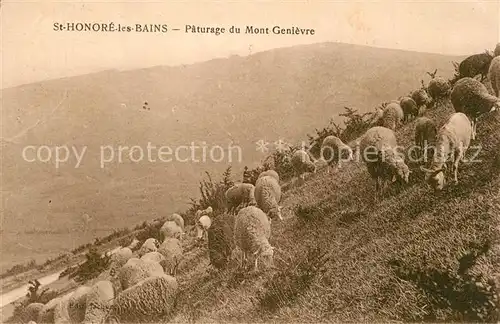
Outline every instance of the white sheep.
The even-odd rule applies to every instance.
[[[148,238],[142,245],[138,252],[137,253],[139,257],[140,257],[147,253],[157,251],[158,248],[160,244],[157,239],[153,238]]]
[[[372,116],[370,120],[369,121],[369,125],[373,127],[374,126],[380,126],[382,122],[382,118],[384,113],[384,109],[381,107],[376,107],[374,113],[373,111]]]
[[[338,168],[342,167],[340,163],[344,158],[347,162],[353,159],[353,152],[351,148],[347,145],[343,143],[341,139],[335,136],[331,135],[324,138],[321,147],[321,156],[326,160],[328,164],[327,168],[327,172],[330,173],[330,169],[333,164]]]
[[[168,238],[159,246],[159,252],[163,255],[164,259],[160,264],[163,266],[164,272],[170,275],[175,276],[177,272],[177,269],[183,258],[183,249],[181,244],[179,240],[175,238]]]
[[[237,183],[226,191],[225,195],[228,205],[228,210],[231,214],[235,212],[239,206],[245,207],[249,205],[255,205],[256,203],[254,194],[255,186],[249,183]]]
[[[209,215],[213,213],[213,208],[210,206],[208,207],[207,208],[203,210],[199,210],[196,212],[197,218],[198,218],[204,215]]]
[[[425,117],[419,117],[415,123],[415,144],[420,150],[421,154],[419,156],[423,155],[424,162],[427,162],[429,156],[433,156],[434,149],[436,141],[437,131],[437,127],[434,121],[429,118]]]
[[[71,296],[68,305],[68,312],[71,322],[75,323],[79,323],[83,321],[85,317],[85,313],[87,297],[92,288],[86,286],[82,286],[77,288]]]
[[[112,323],[129,322],[134,323],[149,322],[153,321],[158,322],[173,310],[178,290],[178,285],[176,279],[165,274],[148,278],[125,290],[119,294],[115,300],[105,322]]]
[[[461,112],[468,116],[472,124],[472,140],[475,140],[477,119],[478,119],[480,115],[490,112],[494,107],[500,107],[500,99],[490,94],[485,86],[477,80],[469,77],[465,77],[457,81],[454,86],[451,93],[451,102],[456,112]]]
[[[458,168],[459,162],[463,159],[471,141],[472,135],[472,127],[469,118],[463,113],[453,113],[446,123],[439,129],[437,137],[436,150],[430,168],[421,167],[422,171],[426,171],[426,181],[436,190],[443,190],[446,181],[444,172],[448,169],[446,163],[451,164],[451,171],[454,177],[454,183],[458,184]]]
[[[375,200],[384,191],[387,180],[392,179],[393,183],[397,178],[408,184],[410,171],[403,158],[397,151],[397,142],[395,134],[393,130],[379,126],[368,129],[361,139],[360,144],[360,153],[370,175],[376,182]]]
[[[166,221],[173,221],[182,229],[183,233],[185,229],[184,223],[184,220],[182,216],[176,213],[170,214],[172,215],[167,216]]]
[[[494,92],[495,96],[498,97],[500,96],[500,56],[496,56],[492,61],[489,68],[488,75],[488,79],[489,79]]]
[[[91,286],[90,290],[87,294],[85,310],[85,314],[83,322],[85,324],[89,324],[104,323],[106,316],[110,309],[115,297],[115,291],[113,285],[110,281],[99,281]]]
[[[60,298],[54,310],[54,324],[63,324],[70,323],[71,321],[69,313],[69,302],[71,298],[72,294],[73,293],[68,293]]]
[[[112,267],[118,268],[124,265],[129,259],[133,257],[133,253],[131,249],[127,247],[120,249],[111,255],[110,261],[112,265]]]
[[[22,322],[37,321],[39,320],[39,317],[41,313],[44,308],[44,304],[40,303],[31,303],[25,307],[22,312],[21,317]]]
[[[164,256],[160,253],[160,248],[162,245],[159,246],[158,251],[152,252],[150,252],[142,256],[140,259],[146,262],[153,262],[160,263],[165,260]]]
[[[62,297],[57,297],[53,299],[46,303],[40,311],[38,319],[36,322],[39,323],[54,323],[54,313],[55,309],[59,302],[61,298]]]
[[[184,233],[183,229],[179,226],[175,223],[177,222],[169,220],[171,221],[166,221],[163,225],[160,230],[161,239],[163,240],[167,238],[175,238],[182,239],[183,233]]]
[[[133,251],[133,250],[137,248],[140,243],[140,242],[135,236],[132,241],[127,247],[131,250]]]
[[[235,243],[241,250],[243,252],[242,263],[248,260],[248,258],[251,254],[255,258],[254,265],[254,270],[258,270],[258,263],[260,259],[267,266],[272,266],[273,258],[273,248],[268,241],[271,234],[271,228],[269,220],[265,213],[260,209],[254,206],[249,206],[239,211],[236,217],[234,228],[234,239]]]
[[[278,205],[281,199],[281,187],[278,182],[274,177],[270,176],[265,176],[258,179],[256,183],[255,192],[255,197],[257,205],[262,211],[267,214],[270,219],[278,218],[279,220],[283,220],[281,212],[281,206]]]
[[[269,170],[264,171],[259,174],[258,178],[260,178],[264,176],[270,176],[274,177],[279,183],[280,179],[279,174],[274,170],[271,169]]]
[[[497,43],[493,52],[494,57],[500,56],[500,43]]]
[[[399,103],[393,102],[391,102],[385,107],[384,112],[382,119],[382,126],[388,128],[392,130],[396,130],[402,123],[404,117],[404,113]]]
[[[295,173],[298,178],[303,181],[305,180],[304,175],[307,171],[308,172],[316,173],[317,169],[315,163],[311,161],[309,154],[303,149],[299,149],[293,153],[291,159],[291,163],[293,167]]]
[[[120,283],[121,289],[124,290],[132,286],[146,278],[164,273],[162,266],[157,262],[147,262],[141,259],[137,260],[131,259],[118,271],[118,279]]]
[[[197,219],[197,220],[195,225],[197,230],[197,239],[202,239],[206,238],[207,234],[207,230],[210,228],[211,224],[211,220],[209,216],[208,215],[204,215]]]

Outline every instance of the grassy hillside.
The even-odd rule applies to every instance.
[[[299,140],[348,105],[361,111],[371,110],[382,101],[390,100],[417,87],[429,67],[437,67],[442,74],[451,74],[453,57],[332,43],[326,43],[273,50],[244,57],[235,56],[186,66],[153,68],[129,71],[105,71],[100,73],[36,83],[3,90],[1,94],[2,106],[2,150],[3,154],[2,185],[3,195],[2,230],[2,268],[32,258],[41,261],[108,233],[114,228],[128,226],[185,208],[189,198],[197,193],[198,182],[203,176],[204,171],[219,172],[227,167],[227,161],[199,163],[182,162],[162,163],[140,162],[110,163],[103,168],[99,165],[100,145],[146,146],[148,141],[157,146],[189,145],[192,141],[227,147],[231,142],[242,147],[243,163],[231,163],[239,178],[244,165],[256,166],[264,156],[255,149],[255,142],[262,139],[272,142],[280,138],[289,143]],[[73,145],[80,151],[87,146],[81,167],[74,168],[76,160],[73,156],[57,170],[52,163],[27,163],[20,156],[25,145]],[[93,217],[85,231],[83,219],[85,213]],[[145,101],[152,110],[141,109]]]
[[[423,183],[421,174],[415,168],[410,184],[402,188],[392,188],[390,195],[379,203],[373,205],[374,182],[370,179],[363,163],[350,163],[334,174],[316,174],[304,184],[287,192],[284,199],[285,221],[273,223],[271,244],[276,247],[275,259],[277,270],[258,274],[244,274],[232,268],[216,275],[207,273],[208,261],[205,255],[201,257],[200,265],[183,275],[179,280],[183,286],[173,322],[200,322],[267,321],[284,322],[407,321],[446,321],[495,322],[499,320],[500,248],[500,156],[498,149],[500,142],[500,112],[494,112],[484,118],[478,126],[478,138],[473,144],[480,145],[479,163],[465,163],[460,168],[459,185],[448,187],[440,193],[435,193]],[[443,124],[454,111],[450,103],[446,103],[425,114]],[[412,121],[397,133],[399,143],[408,147],[412,142],[414,126]]]

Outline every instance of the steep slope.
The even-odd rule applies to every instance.
[[[478,126],[478,137],[474,145],[480,148],[474,163],[472,157],[476,152],[475,147],[468,151],[470,161],[461,165],[458,186],[451,186],[436,194],[424,184],[417,168],[410,185],[403,188],[394,188],[386,199],[375,205],[372,201],[374,186],[363,163],[350,163],[334,174],[317,174],[303,185],[287,192],[283,203],[285,218],[284,222],[273,222],[272,246],[277,247],[275,257],[277,270],[255,276],[229,270],[217,275],[209,275],[197,268],[192,271],[181,296],[175,322],[191,321],[204,322],[252,321],[305,322],[386,321],[497,321],[499,303],[493,287],[493,278],[500,278],[500,132],[500,112],[494,112],[483,119]],[[426,114],[443,124],[454,109],[449,102]],[[407,147],[412,143],[414,125],[412,121],[397,133],[399,143]]]
[[[264,155],[255,150],[255,142],[262,139],[272,142],[281,138],[287,142],[296,142],[347,105],[366,111],[383,101],[392,99],[415,88],[430,66],[438,68],[441,74],[450,74],[452,69],[450,61],[459,59],[439,55],[380,49],[351,45],[328,43],[273,50],[246,57],[234,57],[179,67],[160,67],[130,71],[109,71],[77,77],[49,81],[2,90],[2,145],[3,159],[2,182],[3,192],[2,267],[33,257],[42,260],[109,232],[114,228],[127,226],[184,208],[191,197],[197,194],[198,182],[205,171],[218,172],[231,164],[236,172],[240,172],[244,165],[254,166]],[[125,158],[123,163],[112,162],[100,168],[100,146],[140,146],[145,149],[148,141],[157,146],[167,145],[173,147],[204,142],[226,148],[232,142],[242,148],[242,163],[223,161],[155,163],[145,162],[134,163]],[[20,156],[25,145],[73,146],[80,151],[87,147],[81,166],[75,169],[76,160],[73,156],[57,170],[51,163],[27,163]],[[83,219],[85,213],[93,217],[86,229]],[[152,110],[141,109],[145,101]]]

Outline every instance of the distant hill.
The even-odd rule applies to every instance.
[[[110,71],[42,82],[2,90],[2,146],[3,158],[2,181],[3,188],[2,267],[34,258],[40,260],[56,255],[118,228],[128,226],[185,208],[190,198],[198,195],[198,183],[205,171],[219,172],[231,164],[235,173],[240,175],[244,165],[253,167],[265,156],[255,148],[255,142],[261,139],[271,142],[280,139],[290,142],[306,139],[305,135],[324,125],[347,106],[367,111],[384,101],[388,101],[419,87],[421,79],[429,80],[426,71],[437,68],[439,75],[452,75],[452,62],[461,58],[432,54],[383,49],[335,43],[325,43],[272,50],[245,57],[234,56],[186,66],[160,67],[129,71]],[[110,163],[101,169],[99,159],[101,145],[147,146],[148,141],[157,146],[190,145],[192,141],[227,147],[232,142],[242,148],[243,163],[213,162],[132,163]],[[26,145],[75,145],[79,151],[87,145],[87,151],[79,168],[74,169],[74,158],[57,170],[53,164],[25,162],[20,154]],[[85,231],[84,213],[92,217]],[[145,101],[150,110],[142,109]]]

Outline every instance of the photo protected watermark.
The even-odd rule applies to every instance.
[[[30,145],[23,148],[21,154],[24,161],[31,163],[35,162],[52,163],[58,168],[66,164],[70,164],[77,168],[81,167],[83,162],[90,155],[94,158],[98,159],[100,167],[104,169],[107,165],[125,163],[170,163],[174,162],[187,163],[202,163],[206,162],[225,163],[239,163],[243,161],[243,151],[241,147],[232,143],[225,145],[210,145],[203,141],[201,142],[191,142],[187,145],[154,145],[150,142],[143,146],[139,145],[101,145],[98,149],[93,151],[86,146],[66,146]]]

